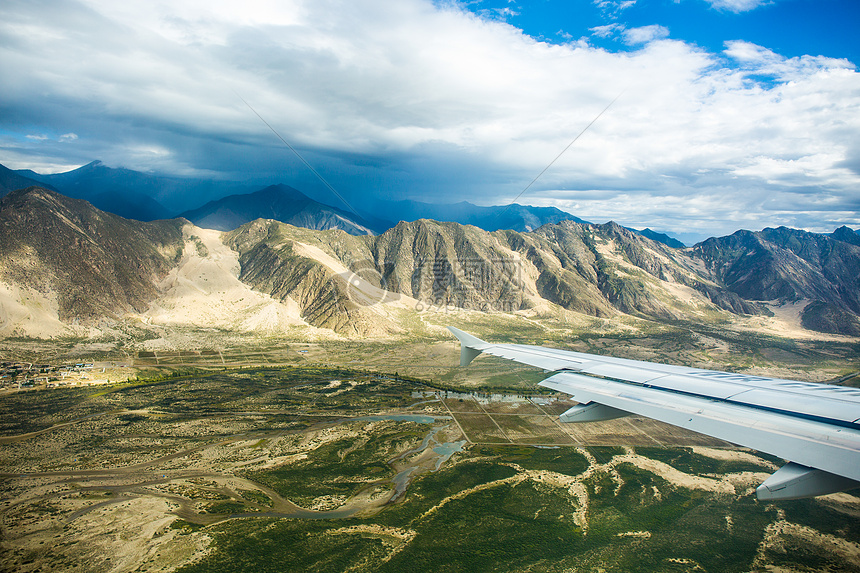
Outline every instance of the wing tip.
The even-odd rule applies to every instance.
[[[478,338],[452,326],[446,327],[461,343],[460,367],[465,367],[469,365],[474,358],[481,354],[483,347],[487,345],[486,342]]]

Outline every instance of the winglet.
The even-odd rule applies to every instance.
[[[460,367],[468,366],[475,357],[477,357],[488,344],[484,341],[475,337],[456,328],[449,326],[448,330],[457,337],[461,344]]]
[[[791,461],[771,475],[756,491],[758,500],[772,500],[776,499],[789,500],[824,495],[858,487],[860,482],[822,470],[808,467]]]

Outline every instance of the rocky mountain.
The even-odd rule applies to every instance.
[[[238,278],[256,290],[281,301],[293,301],[299,306],[301,318],[309,324],[351,336],[370,336],[391,334],[402,330],[390,313],[387,302],[398,302],[400,297],[389,297],[387,292],[380,289],[377,280],[370,283],[351,272],[348,266],[350,259],[361,260],[367,252],[366,236],[352,236],[341,230],[312,231],[271,220],[257,220],[224,235],[224,243],[239,253],[240,274]]]
[[[45,188],[32,187],[11,192],[0,200],[0,280],[3,284],[4,306],[2,329],[8,331],[15,321],[26,321],[37,308],[53,314],[63,323],[83,322],[94,323],[105,317],[116,317],[130,311],[143,312],[157,294],[156,281],[173,267],[182,250],[181,220],[173,220],[148,223],[129,220],[98,210],[86,201],[69,198]]]
[[[775,229],[770,228],[757,232],[739,231],[727,237],[709,239],[695,246],[694,254],[703,261],[713,277],[732,292],[747,300],[762,301],[785,301],[809,300],[802,317],[805,326],[819,330],[860,336],[860,322],[857,317],[860,313],[860,245],[826,235],[780,227]]]
[[[623,313],[659,320],[683,320],[702,312],[762,313],[760,306],[746,301],[697,273],[697,263],[686,253],[680,253],[612,223],[598,226],[569,221],[544,226],[532,234],[509,231],[488,232],[473,226],[420,220],[403,222],[379,236],[350,237],[335,231],[316,233],[271,221],[256,221],[227,234],[225,242],[240,253],[241,280],[272,297],[294,299],[302,309],[302,317],[313,325],[340,330],[361,324],[379,331],[395,331],[396,323],[382,312],[386,304],[397,302],[414,310],[455,308],[491,312],[556,312],[561,309],[591,316],[608,317]]]
[[[299,191],[286,185],[273,185],[253,193],[229,196],[209,203],[199,208],[185,212],[180,215],[200,227],[225,231],[230,231],[257,219],[271,219],[297,226],[317,230],[340,229],[354,235],[373,234],[370,223],[355,214],[314,201]]]
[[[316,328],[350,337],[383,336],[406,332],[423,322],[422,314],[448,311],[548,316],[610,317],[628,315],[655,321],[733,320],[743,316],[768,313],[767,305],[806,301],[802,319],[808,329],[851,334],[860,314],[860,246],[833,237],[781,228],[712,239],[689,249],[675,249],[612,223],[601,225],[563,221],[527,233],[510,230],[486,231],[475,226],[423,219],[400,223],[380,235],[352,235],[340,229],[312,230],[269,219],[257,219],[228,232],[201,229],[182,219],[146,223],[124,219],[45,189],[31,188],[10,193],[0,203],[0,332],[47,335],[70,324],[97,326],[104,320],[136,320],[139,324],[236,329]],[[41,330],[20,326],[41,321],[50,326]]]
[[[831,236],[834,239],[860,246],[860,232],[853,230],[846,226],[842,226],[834,231]]]

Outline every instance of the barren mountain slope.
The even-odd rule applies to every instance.
[[[605,318],[621,312],[658,320],[685,320],[728,315],[724,312],[757,313],[760,309],[701,275],[704,268],[685,252],[670,248],[612,224],[597,226],[567,221],[545,226],[533,233],[506,231],[487,232],[472,226],[421,220],[401,223],[378,237],[353,237],[337,231],[314,232],[271,221],[256,221],[226,235],[224,241],[240,252],[241,280],[276,298],[290,297],[298,303],[309,324],[358,333],[396,332],[396,318],[385,311],[395,300],[408,308],[407,299],[417,301],[412,310],[458,308],[495,312],[557,312],[562,309]],[[355,286],[378,287],[377,297],[355,297]]]
[[[803,299],[811,301],[803,311],[803,321],[805,326],[816,330],[860,336],[860,321],[857,317],[860,312],[860,245],[824,235],[781,227],[757,232],[739,231],[727,237],[709,239],[693,248],[695,255],[705,263],[712,276],[729,290],[748,300],[794,302]]]
[[[398,313],[418,303],[383,289],[373,269],[364,264],[371,258],[366,237],[354,237],[340,230],[313,231],[262,218],[224,235],[224,243],[239,252],[240,273],[239,279],[253,288],[278,300],[292,300],[299,306],[301,316],[308,324],[329,329],[348,336],[384,336],[404,331],[397,323]]]
[[[219,231],[198,228],[187,222],[182,228],[185,245],[181,260],[158,284],[160,295],[153,301],[143,317],[148,323],[171,326],[217,328],[239,331],[282,332],[291,327],[308,325],[301,319],[299,306],[289,298],[279,301],[253,289],[238,280],[239,270],[238,254],[223,243]]]
[[[96,323],[104,317],[115,317],[131,311],[143,312],[158,293],[156,282],[175,265],[182,252],[181,219],[147,223],[127,220],[98,210],[85,201],[72,199],[42,188],[31,187],[11,192],[0,201],[0,281],[7,285],[8,306],[19,311],[16,320],[23,325],[29,321],[19,313],[31,305],[20,297],[29,293],[54,302],[52,308],[42,310],[64,322]],[[0,328],[7,333],[18,328],[7,314]],[[32,317],[38,321],[38,311]]]
[[[599,318],[628,315],[658,322],[755,322],[750,315],[768,315],[766,305],[803,303],[802,322],[806,328],[846,334],[860,334],[856,312],[860,305],[860,246],[823,235],[780,229],[710,240],[692,249],[675,249],[613,224],[595,225],[564,221],[527,233],[483,230],[472,226],[423,220],[403,222],[379,236],[352,236],[340,230],[316,231],[261,218],[228,233],[200,229],[181,219],[141,223],[102,212],[87,204],[38,187],[12,192],[0,204],[0,333],[54,337],[74,325],[92,326],[133,316],[143,328],[203,328],[281,333],[297,327],[350,337],[383,337],[421,331],[427,326],[426,312],[468,311],[537,317],[559,317],[569,312]]]

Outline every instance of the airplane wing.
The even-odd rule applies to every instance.
[[[525,345],[488,343],[453,327],[447,327],[461,341],[461,366],[467,366],[481,352],[556,372],[539,385],[570,395],[578,404],[559,416],[562,422],[583,422],[605,420],[632,414],[648,417],[790,460],[756,489],[759,500],[805,498],[860,487],[860,389],[707,370],[617,358]]]

